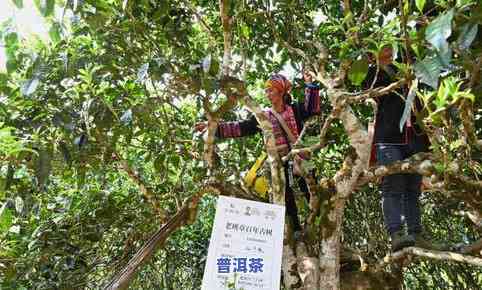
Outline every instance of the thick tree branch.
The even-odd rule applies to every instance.
[[[223,27],[224,49],[222,68],[222,72],[223,76],[228,76],[230,73],[231,51],[232,41],[232,18],[233,17],[229,16],[230,0],[219,0],[220,12],[222,25]]]
[[[135,254],[129,261],[125,267],[115,275],[108,284],[104,286],[104,290],[127,289],[130,283],[135,276],[139,268],[143,266],[150,258],[154,253],[174,231],[187,224],[194,222],[197,211],[197,205],[200,198],[204,192],[202,191],[188,200],[180,211],[179,211],[155,233],[151,237]]]
[[[204,151],[203,155],[209,169],[213,170],[215,166],[215,134],[218,126],[219,120],[210,110],[209,101],[207,95],[203,101],[203,106],[207,116],[208,122],[207,126],[207,130],[204,136]]]
[[[284,205],[285,201],[285,178],[283,166],[282,161],[276,148],[275,138],[273,132],[271,123],[261,108],[256,104],[254,100],[247,96],[245,100],[246,105],[249,109],[254,114],[263,133],[265,143],[265,147],[267,151],[268,157],[270,164],[272,183],[272,187],[273,203],[278,204]]]
[[[368,166],[370,151],[371,140],[368,140],[368,133],[366,128],[362,125],[360,121],[355,115],[352,110],[350,106],[344,108],[340,114],[340,118],[345,128],[345,130],[349,138],[351,146],[355,149],[359,159],[363,162],[365,166]]]
[[[203,99],[203,106],[208,120],[208,124],[204,142],[204,159],[207,163],[209,169],[213,170],[215,166],[215,136],[221,116],[226,112],[233,108],[238,98],[246,95],[246,91],[244,87],[244,83],[234,78],[226,76],[221,81],[221,91],[229,98],[213,113],[210,108],[209,99],[207,96]]]
[[[243,190],[240,185],[227,182],[216,179],[216,180],[213,179],[206,182],[205,186],[206,190],[211,190],[220,195],[228,196],[232,196],[245,199],[259,201],[260,199],[259,197],[251,192]]]
[[[463,175],[463,173],[459,171],[451,171],[450,168],[446,170],[448,178],[445,179],[445,188],[449,189],[452,196],[460,199],[467,203],[473,210],[473,214],[478,217],[479,220],[482,215],[482,182],[477,180],[473,180]]]
[[[463,126],[463,130],[465,139],[465,143],[468,143],[472,145],[476,148],[480,150],[481,147],[479,146],[477,138],[476,129],[474,125],[474,119],[475,115],[473,111],[473,103],[467,99],[461,100],[460,109],[461,119]]]
[[[433,259],[435,260],[450,261],[465,263],[477,266],[482,266],[482,258],[475,257],[452,252],[438,251],[433,251],[421,248],[414,247],[410,247],[386,256],[383,260],[378,263],[377,268],[380,269],[390,264],[399,260],[403,259],[408,256],[415,256]]]
[[[387,95],[406,84],[406,80],[405,79],[401,79],[388,85],[389,86],[375,88],[367,90],[357,94],[353,95],[349,93],[346,93],[347,103],[351,104],[355,103],[359,103],[364,101],[367,99],[372,98],[376,98]]]
[[[460,253],[463,254],[474,254],[481,251],[482,249],[482,238],[469,245],[465,246],[464,247],[460,249]],[[482,256],[482,253],[481,254]]]
[[[299,288],[300,282],[301,284],[300,278],[298,274],[297,263],[297,258],[295,252],[289,244],[286,239],[286,237],[283,246],[282,259],[282,263],[283,281],[286,289],[292,289]],[[285,233],[287,232],[286,225],[285,227]]]
[[[407,24],[408,20],[408,15],[406,15],[404,7],[405,1],[401,0],[399,0],[399,12],[401,13],[400,18],[401,22],[400,24],[402,32],[404,43],[404,51],[405,53],[404,58],[404,62],[407,64],[411,63],[410,62],[410,51],[411,43],[410,38],[408,34]]]
[[[361,186],[369,182],[373,182],[380,178],[391,174],[402,173],[418,173],[424,176],[428,176],[432,175],[435,169],[430,153],[419,153],[414,155],[407,159],[399,161],[394,162],[388,165],[382,165],[370,168],[364,171],[360,177],[358,181],[358,186]]]
[[[337,102],[332,111],[325,121],[322,127],[320,134],[320,142],[309,147],[301,148],[296,148],[296,143],[292,150],[285,156],[283,157],[283,161],[291,159],[295,154],[306,153],[312,153],[323,148],[326,144],[325,138],[329,128],[331,124],[340,114],[345,108],[349,104],[362,102],[368,99],[380,97],[386,95],[399,88],[404,84],[405,84],[405,80],[402,79],[387,86],[368,90],[355,95],[353,95],[346,93],[340,93],[339,92],[340,96],[334,98],[341,101]]]
[[[345,16],[346,16],[350,13],[352,13],[351,6],[351,0],[343,0],[343,11]]]
[[[358,18],[358,23],[361,24],[365,22],[368,18],[369,8],[369,1],[364,1],[364,7],[362,12]]]
[[[479,212],[475,211],[471,212],[465,212],[465,215],[478,227],[482,228],[482,216]]]
[[[480,81],[480,75],[482,64],[482,54],[479,54],[479,55],[475,63],[471,73],[471,78],[468,87],[471,88],[473,88],[477,83],[479,79]]]
[[[307,248],[304,242],[298,242],[296,246],[297,262],[297,269],[304,287],[304,289],[319,289],[319,285],[320,273],[318,266],[319,262],[318,258],[310,256],[307,250]]]
[[[471,179],[465,176],[460,174],[460,172],[451,172],[450,174],[450,178],[458,183],[463,187],[464,191],[471,191],[480,192],[482,189],[482,181],[476,180]]]
[[[320,132],[320,139],[319,143],[313,145],[308,147],[302,148],[296,148],[296,147],[301,139],[301,136],[298,140],[294,145],[290,152],[285,156],[283,157],[283,161],[286,161],[292,159],[295,155],[300,154],[311,154],[323,148],[326,144],[326,135],[331,124],[339,114],[340,110],[335,110],[334,108],[323,124],[322,128]]]
[[[320,264],[320,268],[323,269],[323,273],[320,277],[319,285],[324,285],[324,289],[336,290],[340,288],[340,260],[342,224],[346,201],[348,197],[353,190],[359,175],[367,165],[362,162],[363,157],[357,158],[353,151],[345,159],[343,166],[335,175],[333,182],[336,188],[336,192],[331,197],[327,197],[328,200],[322,204],[322,223],[320,223],[321,241],[321,249],[319,258]],[[346,130],[353,133],[352,120],[346,120]],[[353,141],[358,139],[358,133],[354,137]],[[349,114],[347,111],[345,114]]]

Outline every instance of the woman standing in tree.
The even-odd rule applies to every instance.
[[[307,73],[303,74],[305,85],[305,98],[303,102],[293,102],[290,94],[291,88],[291,83],[286,77],[280,74],[274,74],[265,82],[265,94],[271,103],[271,107],[263,110],[271,123],[276,142],[276,146],[280,155],[284,156],[289,153],[294,142],[291,139],[297,140],[304,126],[305,119],[320,113],[320,101],[319,86],[311,82],[311,76]],[[305,194],[306,198],[309,199],[309,191],[305,180],[297,172],[293,172],[292,167],[288,164],[284,164],[286,185],[285,192],[285,200],[287,213],[291,220],[295,234],[295,238],[301,234],[302,227],[299,219],[293,189],[295,179],[300,188]],[[217,138],[233,138],[246,136],[261,132],[256,119],[253,115],[250,119],[230,122],[221,122],[216,133]],[[206,127],[206,123],[197,123],[195,129],[202,132]],[[288,128],[288,132],[283,128]]]
[[[419,198],[421,191],[422,176],[418,174],[391,174],[382,178],[381,188],[383,199],[382,206],[386,230],[390,233],[392,251],[397,251],[405,247],[414,246],[432,249],[441,249],[442,245],[436,245],[431,243],[421,224],[421,212],[419,202]],[[416,123],[415,115],[413,113],[401,127],[400,121],[404,112],[405,102],[403,98],[404,90],[400,90],[377,99],[377,111],[374,138],[374,144],[376,148],[376,160],[378,165],[387,165],[408,158],[414,154],[428,151],[429,141],[426,135]],[[369,87],[372,82],[378,87],[387,86],[396,80],[396,67],[392,64],[393,50],[391,45],[384,46],[378,55],[379,69],[377,74],[375,65],[370,68],[369,73],[365,87]],[[402,215],[407,226],[407,233],[403,230]],[[421,107],[417,98],[414,103],[415,107]]]

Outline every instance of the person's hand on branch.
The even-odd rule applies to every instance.
[[[204,132],[207,128],[207,122],[199,122],[194,125],[194,131],[197,132]]]
[[[313,82],[313,78],[311,74],[308,70],[303,70],[303,77],[305,84],[311,84]]]

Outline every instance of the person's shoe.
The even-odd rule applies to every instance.
[[[441,243],[432,242],[430,236],[425,231],[421,231],[421,232],[410,234],[410,236],[414,239],[415,243],[415,247],[418,247],[430,250],[443,251],[447,250],[450,248],[446,245]]]
[[[414,237],[410,235],[405,235],[405,233],[401,230],[396,232],[391,235],[391,246],[392,252],[395,252],[407,247],[414,246],[415,242]]]

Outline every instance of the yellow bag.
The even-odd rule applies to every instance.
[[[263,164],[267,157],[267,155],[264,151],[258,158],[254,164],[246,174],[244,178],[244,181],[247,187],[253,189],[257,193],[258,193],[261,198],[266,198],[269,187],[267,178],[263,176],[257,176],[258,171]]]

